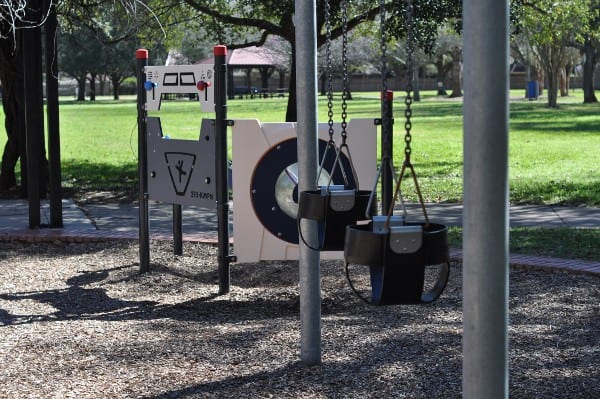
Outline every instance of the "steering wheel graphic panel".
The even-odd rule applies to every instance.
[[[273,235],[286,242],[298,245],[299,239],[296,218],[298,207],[298,176],[297,153],[297,138],[290,138],[279,143],[267,150],[258,161],[252,175],[250,188],[251,192],[250,197],[254,211],[261,224]],[[346,172],[349,186],[357,186],[351,171],[350,163],[345,154],[341,154],[340,160],[342,168],[336,166],[332,180],[332,184],[344,184],[342,169]],[[326,159],[319,180],[319,185],[326,185],[329,181],[335,157],[331,156]],[[319,153],[321,159],[327,147],[327,142],[321,139],[318,141]]]

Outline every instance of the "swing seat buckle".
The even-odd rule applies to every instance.
[[[329,196],[329,205],[333,211],[340,212],[345,212],[349,211],[353,209],[355,205],[355,201],[356,191],[352,189],[348,190],[342,185],[331,185],[327,186],[320,186],[321,194],[323,197]]]
[[[340,212],[345,212],[349,211],[353,209],[355,204],[355,190],[341,190],[337,191],[330,191],[330,206],[333,211]]]
[[[374,215],[372,218],[372,225],[373,227],[372,232],[380,234],[388,234],[389,230],[387,223],[388,216],[384,215]],[[390,227],[397,226],[403,226],[404,222],[404,215],[391,215],[390,218],[389,225]]]
[[[398,254],[408,254],[417,252],[422,246],[423,233],[422,226],[418,225],[414,226],[390,226],[390,247],[392,251]]]

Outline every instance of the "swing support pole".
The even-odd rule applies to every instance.
[[[465,0],[463,4],[464,50],[464,184],[463,244],[463,397],[467,399],[474,398],[508,398],[508,155],[508,92],[509,87],[508,64],[508,44],[509,9],[508,0]]]
[[[392,175],[393,161],[393,91],[387,90],[382,93],[382,97],[381,144],[381,169],[382,167],[381,176],[382,213],[388,211],[392,205],[393,189],[394,180]],[[388,164],[382,161],[387,159]]]
[[[299,183],[298,192],[316,190],[318,150],[317,134],[318,130],[317,105],[317,78],[316,67],[317,63],[316,40],[316,0],[295,0],[296,56],[296,73],[297,95],[297,113],[298,117],[297,136]],[[321,317],[320,274],[320,255],[318,251],[313,251],[300,240],[299,249],[299,269],[301,340],[301,361],[307,366],[321,364]],[[303,219],[300,224],[307,244],[317,246],[318,239],[317,222],[313,220]]]
[[[136,49],[137,95],[137,111],[138,115],[137,119],[138,131],[138,155],[139,201],[139,269],[140,273],[145,273],[149,271],[149,221],[148,223],[149,212],[148,208],[147,151],[146,118],[147,114],[146,107],[146,92],[144,85],[146,75],[144,69],[148,64],[148,51],[144,49]]]
[[[218,263],[219,285],[219,295],[223,295],[228,293],[230,289],[230,262],[235,259],[229,254],[229,227],[228,214],[229,216],[227,173],[227,99],[226,95],[227,91],[227,65],[226,61],[227,49],[225,45],[216,45],[213,50],[215,61],[214,93],[215,97],[215,127],[216,137],[215,144],[217,149],[215,158],[217,215],[218,229]]]

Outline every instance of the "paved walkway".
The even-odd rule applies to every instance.
[[[133,204],[116,204],[87,205],[83,210],[70,200],[63,200],[63,228],[50,228],[28,229],[28,202],[24,200],[0,200],[0,240],[22,240],[32,242],[61,240],[75,242],[132,239],[138,239],[138,207]],[[600,228],[600,208],[540,206],[526,205],[510,207],[510,227],[526,226],[538,227]],[[191,207],[183,207],[183,236],[186,241],[216,243],[217,218],[214,211]],[[510,261],[512,265],[531,268],[558,269],[584,273],[600,274],[600,262],[562,259],[511,254]],[[149,209],[151,239],[172,240],[172,206],[151,201]],[[427,208],[430,219],[449,226],[460,226],[462,219],[462,204],[428,204]],[[42,202],[42,224],[49,224],[50,219],[48,203]],[[411,214],[421,214],[417,204],[408,204],[407,211]],[[456,259],[462,259],[462,251],[451,248],[451,256]]]

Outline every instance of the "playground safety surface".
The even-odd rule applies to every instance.
[[[29,215],[27,200],[0,200],[0,241],[53,242],[51,241],[84,242],[115,240],[138,240],[138,208],[136,204],[126,203],[86,204],[84,208],[80,207],[71,200],[65,199],[63,203],[63,227],[30,229],[28,225]],[[600,228],[600,208],[525,205],[510,207],[510,227],[524,226],[538,227]],[[216,228],[217,224],[216,212],[189,206],[183,208],[183,240],[189,242],[215,244],[217,240]],[[600,262],[511,254],[509,263],[513,266],[593,274],[600,275]],[[150,237],[154,240],[172,240],[172,205],[158,203],[150,201]],[[450,226],[460,226],[462,217],[462,204],[427,204],[428,213],[431,220]],[[43,201],[41,214],[42,224],[50,224],[49,204]],[[462,260],[462,251],[454,248],[449,252],[454,260]],[[408,214],[420,214],[417,204],[407,204]],[[234,223],[230,222],[230,233]]]
[[[171,241],[153,241],[151,246],[152,260],[150,273],[139,274],[137,240],[80,243],[0,241],[0,348],[0,398],[157,399],[257,398],[308,399],[342,398],[346,399],[395,398],[434,399],[461,398],[462,370],[463,348],[463,271],[460,262],[452,262],[448,286],[440,298],[430,305],[369,306],[357,298],[347,284],[342,261],[321,261],[322,365],[308,367],[300,362],[301,347],[298,286],[299,270],[296,262],[234,263],[231,268],[231,291],[217,296],[217,247],[185,242],[182,256],[173,256]],[[600,358],[599,275],[512,269],[509,281],[509,397],[513,399],[550,398],[596,399],[600,390],[599,368]],[[369,281],[366,271],[354,284],[364,293]]]

